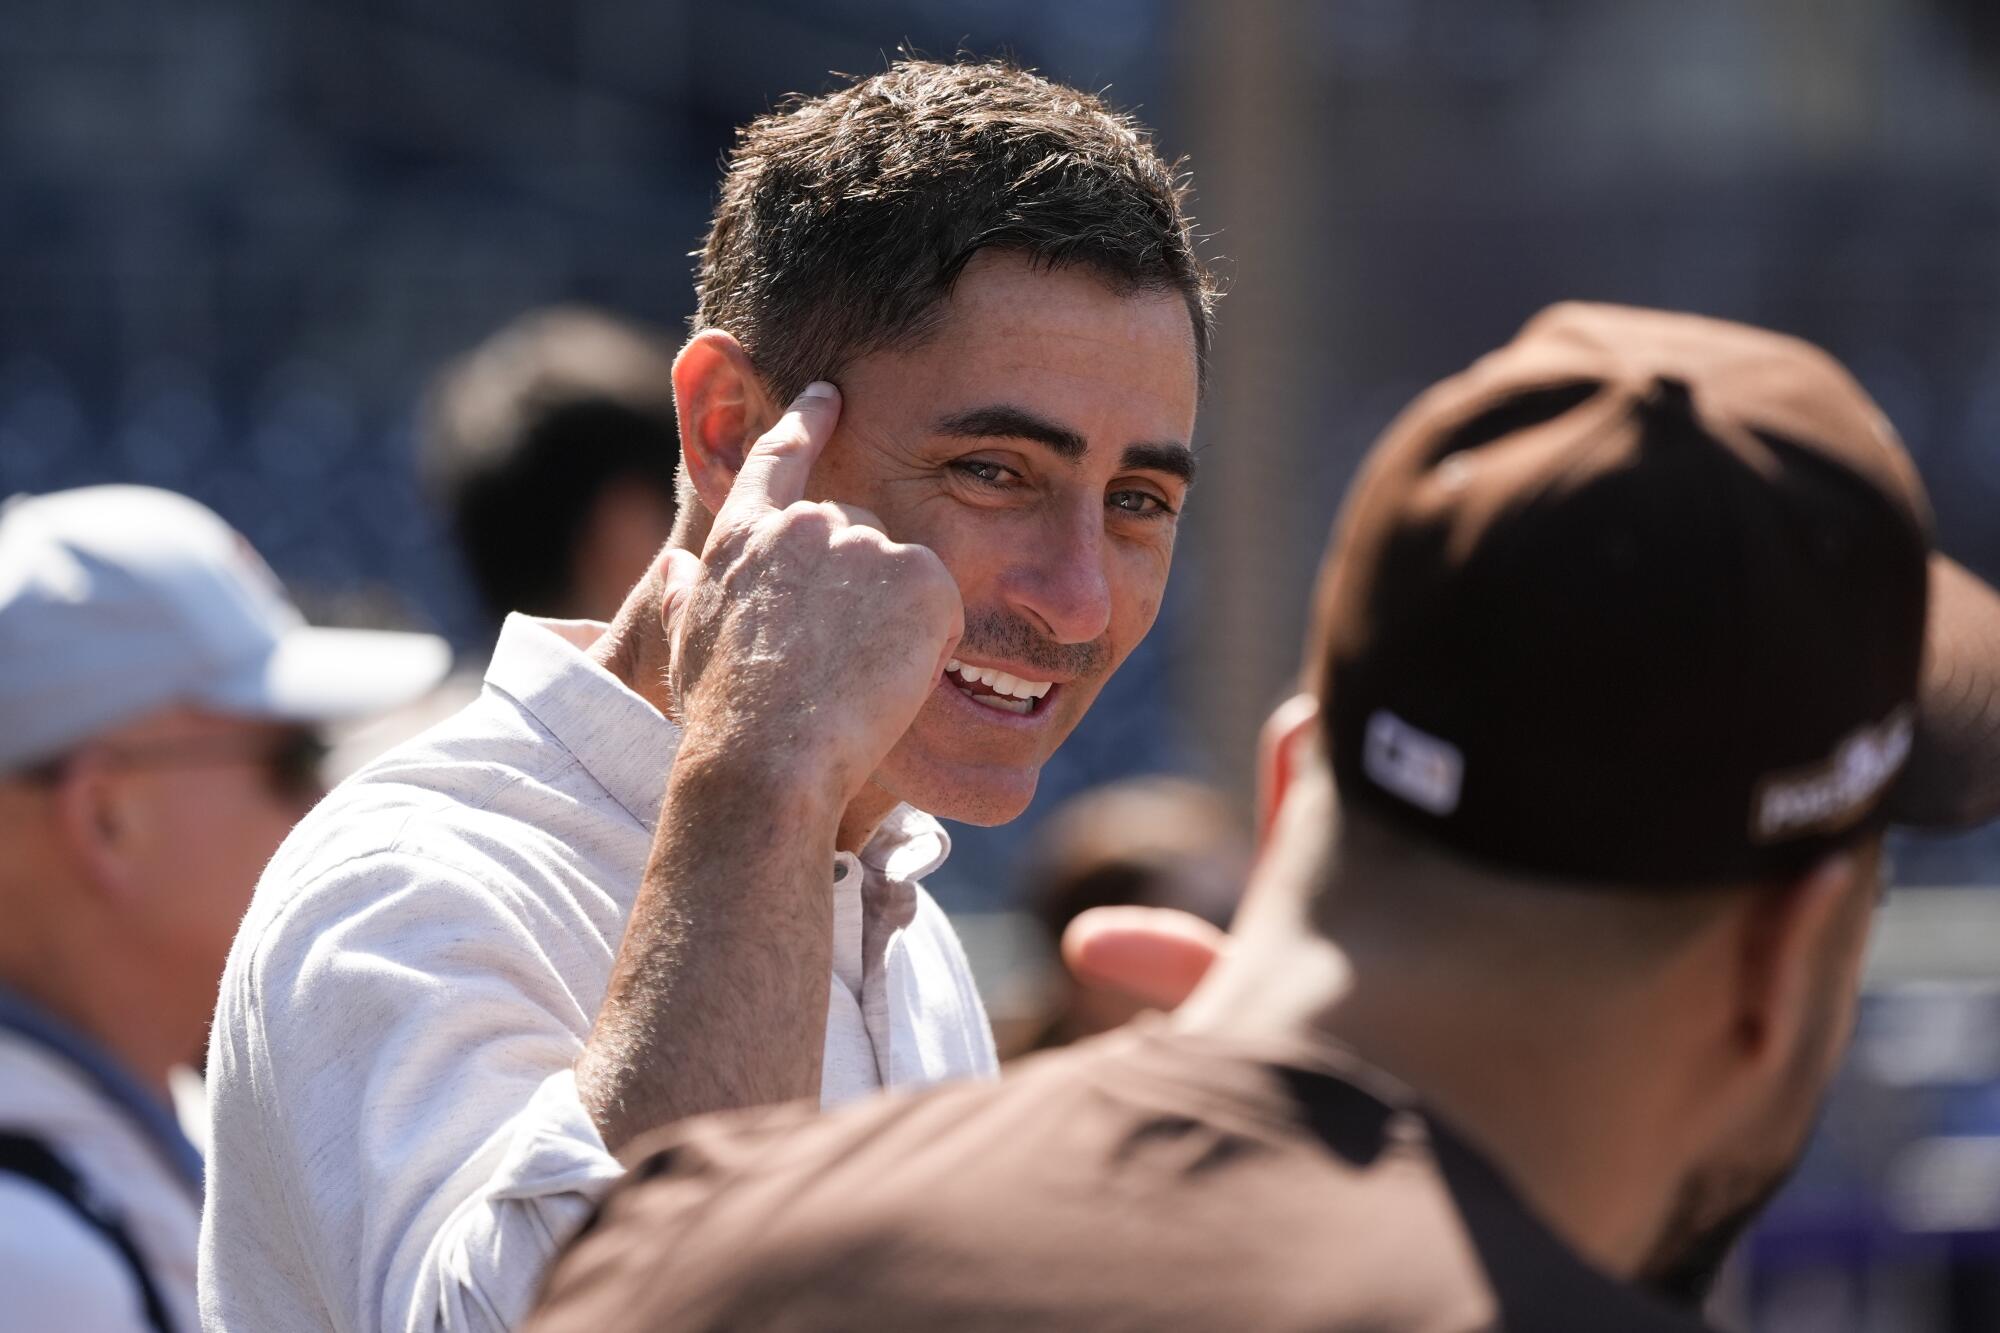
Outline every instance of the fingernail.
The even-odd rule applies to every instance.
[[[801,390],[796,401],[801,404],[818,400],[826,400],[836,398],[839,391],[828,381],[812,381]]]

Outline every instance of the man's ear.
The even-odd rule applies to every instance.
[[[1258,735],[1256,841],[1259,852],[1269,843],[1280,810],[1304,764],[1311,761],[1319,716],[1318,702],[1311,694],[1297,693],[1283,701],[1266,720]]]
[[[128,899],[142,888],[143,873],[136,856],[146,812],[135,791],[120,772],[84,751],[67,762],[52,796],[58,825],[72,856],[98,892],[110,899]]]
[[[684,471],[710,515],[719,511],[750,446],[776,422],[778,416],[747,353],[732,335],[715,328],[695,334],[681,349],[673,365],[673,381]]]
[[[1859,976],[1873,891],[1863,878],[1871,873],[1871,860],[1849,851],[1825,857],[1799,879],[1758,893],[1740,923],[1733,1038],[1739,1053],[1768,1074],[1783,1077],[1793,1066],[1802,1043],[1826,1036],[1815,1029],[1842,1015]]]

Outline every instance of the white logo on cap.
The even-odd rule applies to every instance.
[[[1827,760],[1804,769],[1769,776],[1760,782],[1753,796],[1752,832],[1758,841],[1770,842],[1807,832],[1832,831],[1854,822],[1897,773],[1911,750],[1913,731],[1912,708],[1905,704],[1880,723],[1858,729],[1845,738]]]
[[[1368,776],[1385,790],[1436,816],[1450,815],[1459,805],[1464,764],[1462,753],[1453,745],[1414,727],[1386,710],[1376,710],[1368,719],[1361,765]]]

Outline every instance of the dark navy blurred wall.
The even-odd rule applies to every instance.
[[[1231,628],[1198,677],[1212,682],[1259,641],[1287,646],[1220,701],[1233,710],[1206,749],[1225,763],[1290,665],[1317,541],[1363,449],[1415,392],[1501,342],[1546,302],[1577,298],[1665,306],[1762,323],[1818,341],[1850,365],[1900,428],[1931,490],[1944,547],[1990,578],[2000,569],[2000,107],[1993,7],[1966,0],[1453,0],[1245,0],[1213,9],[1206,50],[1182,50],[1177,98],[1161,123],[1192,151],[1202,207],[1235,288],[1223,304],[1214,391],[1201,428],[1211,447],[1204,485],[1256,452],[1258,481],[1230,498],[1222,523],[1183,554],[1179,594]],[[1904,839],[1898,857],[1905,882],[1991,882],[2000,877],[2000,840],[1990,833],[1954,840]],[[1231,566],[1207,588],[1189,586],[1218,560]],[[1204,137],[1205,127],[1236,116],[1231,136]],[[1228,81],[1227,98],[1203,95],[1216,78]]]
[[[1216,374],[1201,430],[1205,466],[1162,624],[1048,771],[1037,810],[1085,783],[1137,770],[1213,766],[1241,791],[1253,722],[1285,684],[1325,523],[1361,450],[1413,391],[1502,339],[1541,303],[1568,296],[1647,302],[1753,319],[1819,339],[1852,364],[1902,428],[1930,483],[1947,545],[1986,574],[2000,567],[2000,142],[1991,17],[1970,0],[1235,0],[789,0],[697,5],[685,0],[182,0],[5,0],[0,5],[0,493],[129,479],[187,489],[243,528],[320,616],[412,619],[477,652],[485,628],[413,474],[410,420],[423,380],[443,360],[530,305],[581,298],[675,329],[691,307],[691,265],[732,128],[787,93],[876,68],[905,40],[931,53],[1003,51],[1141,111],[1171,154],[1194,153],[1199,215],[1234,290],[1222,305]],[[1004,894],[1021,828],[964,832],[946,895],[969,904]],[[1908,877],[1992,879],[2000,848],[1984,837],[1905,848]]]
[[[674,0],[588,0],[579,4],[139,3],[134,0],[12,0],[0,29],[0,490],[39,489],[116,478],[183,487],[225,510],[310,596],[360,579],[388,583],[461,643],[477,640],[481,628],[410,485],[408,411],[429,370],[515,313],[543,301],[586,299],[671,327],[692,308],[689,257],[705,226],[719,159],[734,126],[790,90],[823,87],[832,69],[871,70],[904,37],[932,49],[1008,47],[1078,78],[1121,82],[1154,68],[1152,4],[1113,6],[1082,22],[1069,5],[689,4]]]
[[[138,0],[7,0],[0,20],[0,494],[131,480],[181,489],[214,506],[249,536],[318,618],[409,620],[479,652],[487,629],[413,470],[412,417],[428,374],[522,309],[553,301],[587,300],[675,331],[692,309],[692,267],[732,129],[790,92],[825,88],[838,72],[871,72],[905,43],[929,54],[1004,53],[1129,104],[1153,101],[1161,78],[1162,3],[897,3],[893,0],[695,4],[680,0],[481,0],[477,3],[258,2],[149,4]],[[1112,775],[1184,764],[1163,713],[1160,652],[1150,649],[1117,684],[1077,746],[1049,772],[1051,798]],[[969,830],[954,895],[975,902],[1006,887],[1001,842]]]

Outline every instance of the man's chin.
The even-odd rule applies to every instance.
[[[948,802],[926,809],[938,819],[981,827],[993,827],[1007,824],[1018,818],[1026,810],[1027,802],[1020,802],[1004,805],[974,802],[957,805]]]
[[[982,768],[896,762],[898,756],[892,754],[891,761],[876,773],[877,784],[898,799],[937,818],[987,828],[1007,823],[1019,817],[1032,801],[1038,783],[1039,769],[1023,770]]]

